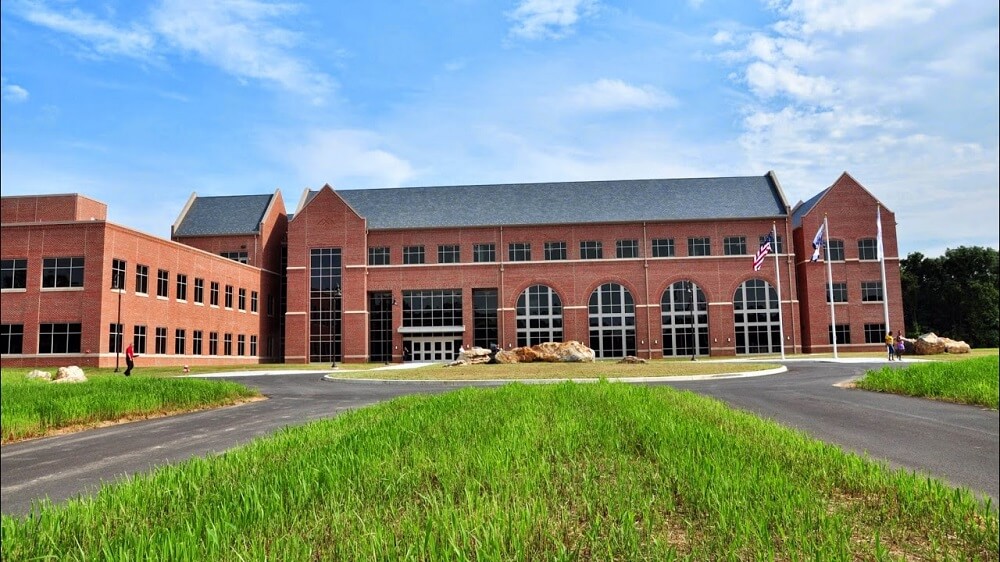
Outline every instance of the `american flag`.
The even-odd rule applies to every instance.
[[[766,257],[772,250],[772,233],[768,233],[763,239],[759,248],[754,257],[753,267],[754,271],[758,271],[761,269],[763,262]]]

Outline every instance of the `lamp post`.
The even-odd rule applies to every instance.
[[[333,359],[332,364],[332,368],[337,368],[336,358],[337,348],[337,339],[340,332],[338,328],[338,315],[340,307],[340,300],[342,293],[340,284],[337,284],[333,290],[332,296],[334,297],[334,336],[332,354]]]
[[[115,373],[119,372],[120,358],[120,353],[122,345],[123,335],[123,331],[121,323],[121,308],[122,286],[122,272],[114,270],[112,280],[112,289],[117,290],[118,296],[117,319],[115,329],[116,329],[115,346],[116,358]]]
[[[693,282],[689,280],[688,283],[688,290],[690,298],[689,304],[691,327],[692,340],[691,345],[691,361],[696,361],[696,353],[697,331],[695,320],[695,307],[696,297]]]

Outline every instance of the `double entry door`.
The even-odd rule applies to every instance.
[[[419,337],[409,339],[407,343],[411,351],[411,361],[452,361],[457,357],[458,350],[461,345],[461,339],[456,339],[453,337]]]

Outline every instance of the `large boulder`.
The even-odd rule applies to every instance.
[[[81,368],[77,366],[59,367],[55,378],[51,381],[54,383],[69,383],[86,382],[87,378]]]
[[[500,351],[496,355],[497,363],[557,362],[595,362],[595,354],[592,349],[577,341],[569,341],[567,342],[547,342],[528,347],[521,347]]]
[[[919,355],[928,355],[946,353],[959,354],[971,352],[971,348],[966,342],[953,340],[949,338],[940,337],[933,333],[929,333],[921,336],[916,339],[913,344],[915,353]]]
[[[476,346],[466,349],[461,347],[459,353],[455,360],[447,364],[447,366],[457,366],[475,364],[485,364],[490,362],[492,354],[491,350]]]
[[[31,379],[35,379],[42,380],[47,382],[52,380],[52,376],[49,372],[36,369],[26,374],[26,378]]]

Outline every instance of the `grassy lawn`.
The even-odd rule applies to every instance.
[[[3,444],[20,440],[61,432],[79,430],[115,422],[147,418],[239,403],[260,397],[258,392],[233,383],[155,375],[156,369],[150,368],[127,378],[111,369],[84,369],[88,381],[83,383],[59,384],[27,379],[24,375],[32,369],[3,369],[0,373],[0,429]],[[56,369],[46,369],[54,374]],[[168,368],[172,372],[178,368]]]
[[[2,559],[115,560],[756,560],[999,559],[997,510],[967,492],[926,477],[889,468],[711,400],[671,389],[606,383],[562,385],[510,385],[494,389],[466,389],[437,396],[410,396],[292,429],[216,457],[197,459],[141,476],[61,506],[37,505],[30,517],[2,517]]]
[[[914,363],[904,368],[892,368],[888,366],[878,370],[870,371],[861,379],[856,382],[856,387],[868,390],[923,397],[960,403],[977,405],[997,409],[1000,397],[1000,359],[996,353],[992,355],[969,358],[958,361]]]

